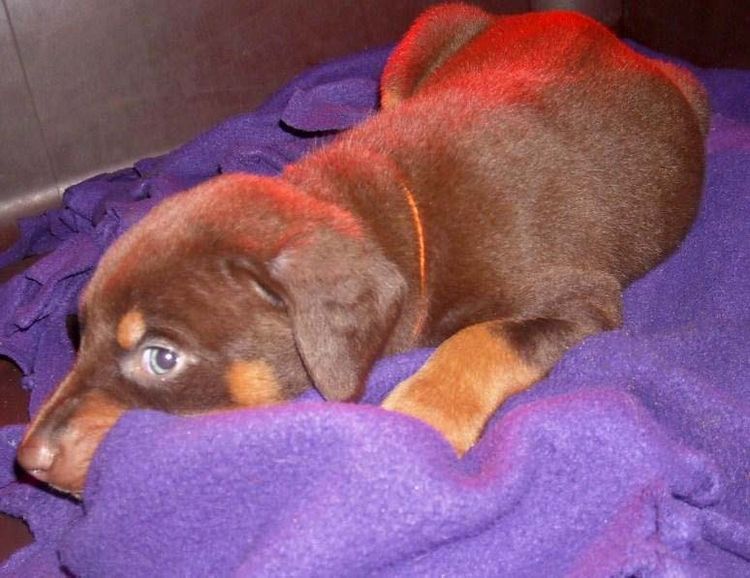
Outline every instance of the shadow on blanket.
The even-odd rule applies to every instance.
[[[114,428],[95,457],[82,506],[16,480],[12,464],[23,426],[0,429],[0,510],[27,519],[37,541],[11,558],[0,571],[1,576],[79,575],[84,576],[226,575],[551,576],[749,576],[750,565],[750,260],[750,71],[695,70],[710,92],[714,111],[705,197],[698,223],[677,254],[626,292],[624,328],[590,339],[568,354],[547,380],[503,406],[478,446],[461,462],[439,436],[424,425],[369,405],[324,404],[312,393],[290,406],[189,418],[131,411]],[[239,170],[272,175],[330,134],[368,116],[376,102],[377,79],[388,51],[371,52],[315,69],[297,79],[256,112],[231,119],[171,154],[137,163],[134,168],[96,177],[67,190],[64,208],[23,222],[21,241],[0,258],[0,267],[31,254],[50,254],[0,289],[0,351],[22,367],[33,413],[70,366],[73,354],[65,328],[65,316],[75,311],[77,295],[106,246],[163,197],[219,173]],[[426,350],[380,361],[370,379],[366,402],[375,403],[426,359]]]

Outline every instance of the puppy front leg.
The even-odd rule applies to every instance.
[[[529,387],[543,376],[544,369],[523,359],[509,339],[503,335],[502,322],[488,322],[467,327],[445,341],[418,372],[398,385],[381,405],[385,408],[412,416],[430,425],[443,434],[459,455],[463,455],[477,440],[487,420],[506,398]]]
[[[499,320],[472,325],[460,331],[444,342],[417,373],[397,386],[382,404],[384,408],[410,415],[427,423],[443,434],[460,457],[476,442],[490,416],[509,396],[527,389],[544,376],[567,350],[589,335],[617,326],[620,321],[620,303],[618,287],[615,281],[605,278],[587,284],[590,291],[587,298],[566,300],[555,313],[526,320]]]

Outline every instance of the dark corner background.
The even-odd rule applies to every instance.
[[[166,152],[231,115],[251,110],[300,71],[326,60],[396,41],[423,7],[440,2],[423,0],[154,0],[1,0],[0,22],[0,249],[8,246],[16,236],[15,219],[58,205],[64,187],[97,173],[125,166],[140,158]],[[514,13],[532,10],[575,9],[590,14],[618,32],[661,51],[683,57],[703,66],[750,67],[750,2],[744,0],[485,0],[473,2],[495,12]],[[27,398],[20,386],[20,372],[10,361],[0,359],[0,425],[27,422]],[[0,562],[31,539],[22,522],[0,515]],[[0,271],[0,283],[28,264],[23,263],[11,270]]]

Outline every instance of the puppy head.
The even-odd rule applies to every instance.
[[[74,367],[36,416],[17,454],[20,464],[38,478],[63,491],[78,494],[82,490],[90,461],[101,439],[123,413],[132,408],[150,408],[178,414],[192,414],[243,407],[257,407],[282,402],[315,384],[328,399],[355,399],[397,313],[403,282],[394,267],[367,241],[349,215],[310,198],[278,180],[235,175],[216,179],[161,204],[106,252],[81,300],[79,314],[83,331],[80,349]]]

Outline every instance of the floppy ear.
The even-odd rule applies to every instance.
[[[244,291],[250,288],[265,301],[277,308],[284,308],[285,304],[269,278],[266,269],[255,259],[242,255],[233,255],[221,259],[219,263],[220,271],[224,278],[234,283],[238,290]]]
[[[317,388],[326,399],[341,401],[358,399],[362,394],[366,376],[377,357],[381,354],[399,313],[406,287],[405,279],[375,244],[364,237],[320,228],[284,249],[268,265],[268,273],[280,290],[290,317],[298,349]]]

